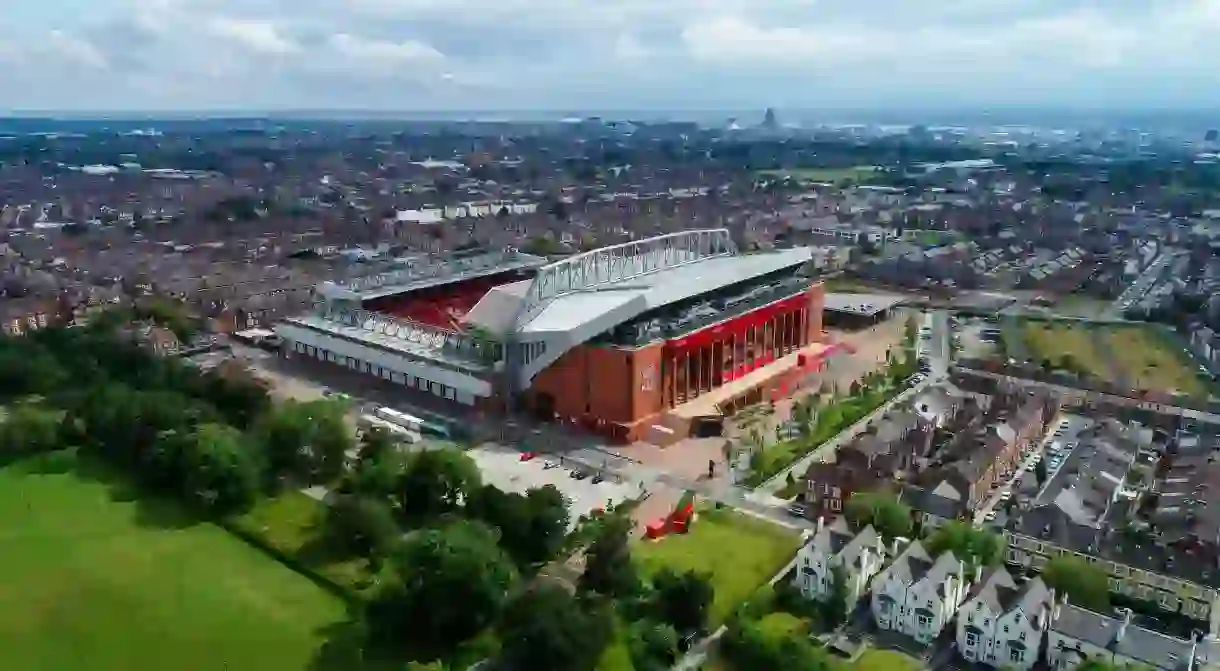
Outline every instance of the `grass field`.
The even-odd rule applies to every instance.
[[[844,181],[863,181],[877,173],[878,169],[873,166],[853,166],[855,167],[832,168],[803,168],[768,170],[758,171],[759,176],[784,177],[802,181],[837,183]]]
[[[1146,327],[1119,327],[1108,330],[1104,335],[1111,349],[1122,354],[1119,362],[1136,388],[1168,392],[1178,391],[1193,397],[1207,397],[1207,386],[1200,380],[1197,370],[1197,364],[1193,364],[1186,354],[1178,350],[1156,333]]]
[[[20,462],[0,469],[0,592],[0,669],[31,671],[132,671],[173,669],[277,671],[316,669],[313,658],[330,630],[345,619],[344,603],[215,525],[191,523],[172,503],[154,504],[132,501],[101,472],[95,472],[63,454]]]
[[[667,567],[679,571],[692,570],[708,574],[714,584],[715,594],[711,612],[711,626],[717,626],[743,601],[747,599],[790,561],[799,546],[799,536],[777,525],[730,511],[709,509],[701,512],[687,534],[674,535],[655,541],[642,541],[633,551],[646,573],[653,573]]]
[[[1028,356],[1035,362],[1046,359],[1058,366],[1064,357],[1071,357],[1079,368],[1100,379],[1117,382],[1106,361],[1102,358],[1089,327],[1081,324],[1062,322],[1025,321],[1022,325],[1022,336]]]

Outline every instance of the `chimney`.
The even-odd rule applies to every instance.
[[[1119,642],[1123,640],[1126,630],[1132,619],[1133,613],[1131,609],[1127,608],[1120,608],[1116,611],[1123,616],[1115,637],[1115,642]]]

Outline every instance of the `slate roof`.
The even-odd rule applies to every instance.
[[[1192,642],[1145,629],[1121,620],[1068,604],[1062,604],[1052,620],[1049,630],[1111,651],[1117,654],[1158,669],[1189,669],[1192,661]]]

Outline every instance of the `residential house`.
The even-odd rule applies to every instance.
[[[1113,524],[1106,523],[1100,528],[1074,521],[1069,513],[1056,505],[1043,505],[1024,512],[1013,519],[1004,531],[1007,563],[1027,569],[1041,570],[1051,558],[1062,555],[1077,555],[1108,574],[1110,590],[1128,597],[1155,604],[1166,611],[1179,612],[1188,617],[1205,623],[1209,635],[1220,635],[1220,571],[1215,543],[1191,536],[1175,541],[1162,541],[1152,536],[1116,530]]]
[[[1038,577],[1019,587],[1005,568],[990,570],[989,575],[976,582],[968,600],[958,614],[956,640],[959,652],[967,661],[984,664],[996,668],[1010,668],[1019,671],[1028,671],[1038,659],[1044,633],[1048,626],[1054,602],[1054,591],[1049,589]]]
[[[1044,396],[1025,392],[1009,395],[999,394],[994,398],[985,420],[990,424],[973,423],[956,434],[940,456],[938,465],[920,476],[922,486],[935,489],[949,486],[966,504],[969,510],[976,510],[986,501],[994,486],[1003,481],[1018,467],[1024,456],[1041,438],[1048,423],[1058,410],[1057,404]]]
[[[1047,664],[1057,671],[1073,669],[1087,659],[1096,658],[1119,667],[1146,668],[1161,671],[1188,671],[1194,667],[1199,646],[1197,641],[1181,639],[1133,625],[1131,610],[1123,610],[1119,619],[1063,603],[1054,606],[1048,629],[1046,647]]]
[[[960,493],[944,482],[932,488],[925,488],[910,484],[903,486],[901,497],[903,503],[907,505],[918,518],[920,529],[926,534],[952,520],[966,519],[969,511]]]
[[[921,427],[918,416],[908,410],[885,416],[875,431],[862,435],[851,444],[839,450],[834,463],[815,463],[805,472],[807,514],[812,517],[840,515],[853,492],[876,489],[880,483],[893,481],[896,475],[911,466],[917,446],[928,444],[927,428]]]
[[[867,589],[870,580],[882,567],[886,553],[883,541],[871,525],[853,535],[844,518],[840,517],[828,527],[819,517],[817,530],[807,543],[798,550],[796,576],[793,583],[806,598],[817,601],[824,601],[832,597],[835,589],[834,580],[836,570],[845,582],[843,586],[846,603],[845,612],[850,613]]]
[[[880,628],[902,633],[927,644],[937,637],[954,616],[967,594],[968,585],[965,575],[965,564],[950,551],[932,559],[919,541],[909,544],[901,554],[874,580],[871,606],[875,622]]]

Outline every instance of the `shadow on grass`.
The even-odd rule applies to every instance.
[[[125,476],[95,457],[82,453],[77,447],[36,455],[14,462],[14,466],[26,473],[40,475],[60,475],[71,474],[83,481],[99,484],[105,487],[111,500],[117,503],[133,503],[136,508],[135,520],[138,525],[149,528],[174,530],[188,528],[202,521],[200,517],[192,513],[176,501],[164,495],[138,486]]]

